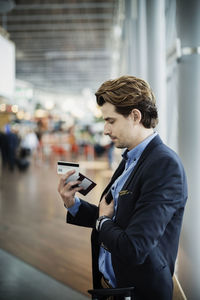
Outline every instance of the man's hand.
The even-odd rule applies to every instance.
[[[66,185],[66,180],[72,175],[75,173],[75,170],[71,170],[73,171],[68,171],[66,174],[61,177],[58,186],[58,191],[66,207],[69,208],[73,206],[75,202],[75,198],[74,197],[76,192],[80,191],[82,188],[83,187],[78,187],[76,186],[82,182],[77,180],[75,181],[69,181]],[[75,185],[76,187],[74,187]]]
[[[105,195],[104,197],[101,201],[99,205],[99,217],[104,215],[110,218],[112,218],[114,214],[114,200],[111,201],[110,204],[107,204],[106,200],[105,199]]]

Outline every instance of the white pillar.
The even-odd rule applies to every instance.
[[[180,60],[178,67],[179,87],[178,86],[179,106],[179,152],[184,164],[188,178],[189,194],[188,202],[186,208],[183,225],[183,229],[181,234],[178,269],[178,277],[188,300],[196,300],[200,299],[200,180],[200,120],[199,116],[200,110],[200,53],[196,53],[200,44],[200,1],[194,0],[181,0],[177,2],[177,24],[178,36],[181,42],[181,46],[183,50],[188,46],[191,53],[188,55],[183,55]]]
[[[137,72],[137,44],[136,40],[137,26],[137,0],[126,0],[125,3],[125,40],[127,55],[126,53],[127,69],[127,74],[131,75],[136,76]]]
[[[147,39],[148,43],[147,47],[148,51],[148,80],[153,90],[156,97],[159,116],[159,121],[158,130],[163,140],[166,141],[167,137],[167,128],[166,124],[167,120],[166,97],[166,58],[165,35],[165,0],[146,0],[147,10]]]
[[[146,14],[146,0],[141,0],[139,1],[138,2],[138,16],[137,21],[138,19],[137,28],[137,46],[138,44],[137,51],[137,61],[138,65],[137,67],[138,71],[137,76],[147,81],[148,81],[148,72],[147,53],[147,33]]]

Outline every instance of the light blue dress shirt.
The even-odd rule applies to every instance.
[[[116,179],[111,188],[112,195],[114,200],[114,207],[115,213],[114,211],[113,221],[115,218],[115,214],[117,209],[118,201],[118,196],[120,191],[136,165],[142,153],[146,147],[150,142],[157,134],[156,132],[150,136],[130,151],[125,151],[122,155],[126,161],[125,166],[125,168],[122,174]],[[112,287],[116,287],[116,281],[111,259],[111,253],[106,250],[102,247],[100,247],[99,260],[99,270],[103,275],[109,282]],[[70,213],[74,216],[75,216],[79,209],[80,204],[80,199],[77,197],[75,197],[75,203],[72,207],[68,209]]]

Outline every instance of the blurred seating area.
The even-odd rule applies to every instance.
[[[103,122],[102,125],[102,131],[97,131],[91,126],[82,127],[77,124],[72,126],[66,127],[64,123],[60,122],[61,126],[57,128],[51,121],[51,129],[47,124],[43,127],[41,120],[37,122],[18,122],[8,123],[1,127],[0,136],[0,141],[1,163],[3,168],[8,168],[11,172],[16,168],[22,171],[25,171],[31,163],[38,165],[43,164],[48,164],[53,165],[57,160],[70,161],[75,161],[80,160],[91,161],[105,159],[108,163],[108,168],[113,169],[114,155],[114,148],[108,137],[103,136]]]

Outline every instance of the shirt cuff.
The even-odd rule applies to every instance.
[[[81,204],[80,199],[77,197],[75,197],[75,202],[73,206],[69,208],[68,209],[68,210],[73,217],[77,214],[78,211]]]

